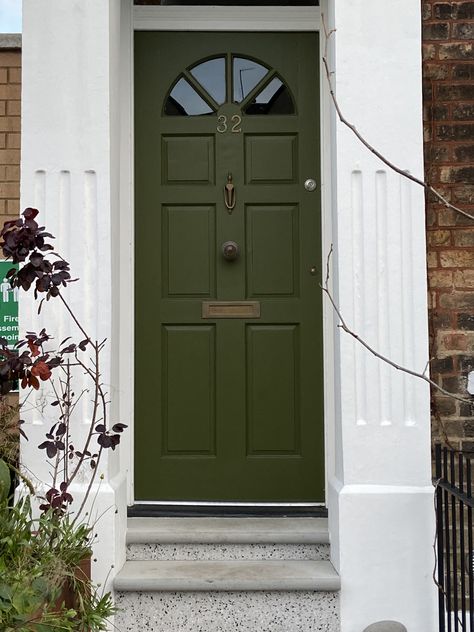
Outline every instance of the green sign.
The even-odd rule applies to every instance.
[[[18,269],[18,264],[13,264],[8,261],[0,261],[0,337],[5,338],[8,342],[9,347],[13,347],[18,341],[18,333],[19,329],[18,316],[18,307],[19,289],[11,287],[10,283],[6,276],[8,271],[13,268]]]

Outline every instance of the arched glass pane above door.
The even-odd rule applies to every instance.
[[[174,83],[165,100],[163,112],[167,116],[193,116],[216,114],[221,105],[228,102],[240,105],[244,115],[288,115],[295,114],[295,104],[290,91],[283,78],[278,75],[275,69],[270,68],[260,61],[237,55],[221,55],[213,58],[201,60],[184,71]]]

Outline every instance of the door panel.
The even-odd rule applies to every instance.
[[[307,192],[302,185],[309,176],[319,181],[318,46],[316,33],[136,33],[135,61],[136,166],[135,235],[136,250],[135,331],[135,484],[137,500],[316,501],[324,500],[322,329],[320,278],[309,271],[320,263],[320,194]],[[210,317],[203,312],[203,301],[238,301],[237,317]],[[222,256],[222,244],[230,240],[239,244],[240,256],[231,262]],[[224,185],[234,185],[235,207],[225,207]],[[258,301],[260,310],[246,312],[245,301]]]
[[[297,325],[252,325],[247,328],[247,455],[299,455],[300,437],[299,394],[300,388],[298,372],[299,362],[298,356],[299,346]]]
[[[162,233],[162,259],[163,281],[162,286],[165,296],[196,296],[209,297],[215,295],[215,210],[214,206],[190,205],[184,206],[163,206],[162,211],[163,218]]]
[[[215,158],[214,138],[210,136],[175,135],[175,136],[162,136],[162,161],[163,171],[162,184],[200,184],[214,184]]]
[[[298,287],[298,256],[299,252],[298,241],[298,208],[294,205],[251,205],[246,208],[247,230],[247,293],[249,297],[278,296],[296,296]]]
[[[163,326],[162,377],[164,385],[162,403],[163,455],[171,456],[198,454],[215,455],[215,326]]]
[[[245,167],[246,183],[256,184],[295,183],[297,171],[297,137],[293,135],[245,135]]]

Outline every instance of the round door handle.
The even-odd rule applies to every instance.
[[[312,192],[316,190],[317,186],[317,184],[315,180],[311,178],[307,178],[304,183],[304,187],[307,191]]]
[[[240,249],[237,243],[233,241],[227,241],[222,244],[222,253],[224,258],[229,261],[233,261],[237,259],[240,253]]]

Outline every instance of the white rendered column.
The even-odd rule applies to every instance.
[[[115,315],[112,311],[115,251],[112,246],[118,220],[119,119],[118,72],[119,66],[120,0],[23,0],[23,71],[21,205],[37,207],[40,211],[39,222],[56,236],[55,247],[71,264],[72,276],[80,278],[63,292],[87,332],[94,338],[108,340],[101,360],[102,380],[112,400],[111,415],[116,415],[113,335],[117,328]],[[124,475],[120,473],[120,455],[107,450],[101,463],[93,496],[97,494],[91,514],[92,522],[103,513],[95,528],[98,535],[93,573],[96,580],[102,582],[113,577],[112,565],[120,564],[124,552],[125,506]],[[43,452],[37,449],[58,408],[51,407],[52,395],[46,390],[30,396],[25,430],[30,440],[22,445],[23,463],[42,481],[51,484]],[[20,306],[21,331],[37,330],[44,325],[57,342],[69,336],[79,343],[82,336],[57,299],[44,304],[42,314],[38,318],[32,295],[22,295]],[[90,412],[89,398],[86,394],[78,407],[74,423],[76,447],[87,431]],[[89,480],[87,474],[74,484],[73,494],[79,502]],[[79,375],[74,389],[77,394],[88,385]]]
[[[333,559],[342,577],[341,608],[342,632],[361,632],[368,624],[381,620],[398,620],[413,632],[431,632],[435,627],[435,587],[432,579],[434,527],[433,489],[431,484],[429,390],[426,383],[395,370],[374,357],[340,329],[335,330],[335,466],[329,474],[329,505]],[[334,250],[332,276],[335,298],[348,325],[374,348],[397,363],[423,373],[428,359],[424,210],[423,189],[392,171],[359,142],[352,132],[336,120],[333,112],[331,143]],[[418,0],[331,0],[322,9],[329,29],[335,29],[328,46],[333,83],[339,104],[344,114],[373,146],[394,163],[422,179],[423,175],[420,6]]]

